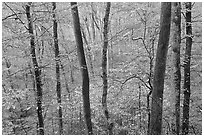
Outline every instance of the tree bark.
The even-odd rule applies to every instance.
[[[87,46],[87,52],[88,50],[87,54],[88,52],[88,58],[90,63],[90,67],[93,78],[94,76],[94,69],[92,59],[93,61],[92,57],[91,48],[91,46],[90,46],[88,41],[84,30],[82,26],[81,28],[82,36],[84,39],[84,41]]]
[[[92,128],[91,117],[90,101],[89,96],[89,79],[88,70],[84,53],[83,43],[82,38],[80,27],[80,22],[78,13],[77,2],[71,2],[73,21],[74,29],[74,33],[76,41],[77,48],[77,52],[80,65],[80,67],[82,75],[82,90],[84,110],[84,115],[88,132],[89,135],[93,134]]]
[[[154,73],[153,84],[152,100],[151,107],[150,127],[150,134],[154,134],[158,135],[162,133],[162,118],[163,100],[164,80],[165,75],[166,61],[167,54],[168,50],[169,38],[170,33],[171,13],[171,3],[169,2],[162,2],[161,5],[160,27],[159,41],[158,44],[156,58]]]
[[[56,88],[57,98],[58,106],[57,110],[58,108],[58,112],[59,128],[59,134],[62,135],[63,133],[63,129],[62,112],[61,95],[61,90],[60,73],[60,59],[59,54],[58,37],[58,28],[57,30],[58,24],[56,18],[56,2],[52,2],[53,9],[52,13],[53,19],[53,36],[54,40],[55,54],[56,70]]]
[[[180,62],[180,52],[181,34],[181,3],[179,2],[174,2],[172,5],[172,27],[173,39],[172,43],[173,57],[173,69],[174,85],[175,103],[175,116],[176,134],[179,135],[180,131],[180,89],[181,79]]]
[[[41,75],[41,71],[38,65],[37,58],[36,60],[35,45],[35,39],[33,29],[33,21],[31,16],[31,12],[30,8],[32,3],[31,2],[27,2],[29,3],[26,6],[26,14],[28,22],[28,29],[30,37],[30,43],[31,49],[30,47],[31,51],[30,52],[32,59],[34,69],[35,79],[36,86],[37,90],[37,97],[36,97],[37,102],[37,106],[38,122],[38,134],[43,135],[44,135],[44,124],[42,112],[42,88]]]
[[[185,52],[184,69],[184,96],[183,109],[183,113],[182,130],[182,134],[188,134],[189,130],[189,114],[190,96],[190,65],[191,57],[192,39],[192,28],[191,13],[191,9],[192,5],[191,2],[187,2],[186,4],[185,2],[186,10],[186,47]]]
[[[141,105],[141,91],[142,91],[140,83],[138,85],[139,91],[139,95],[138,100],[139,100],[138,104],[139,110],[139,133],[141,133],[142,123],[142,118]]]
[[[103,33],[104,41],[102,55],[102,72],[103,86],[102,101],[102,105],[105,117],[106,117],[107,123],[106,121],[107,127],[107,128],[109,132],[110,136],[112,133],[112,128],[114,127],[110,126],[113,124],[109,122],[109,114],[107,106],[107,98],[108,84],[107,75],[108,71],[107,66],[107,59],[108,43],[108,29],[109,17],[111,4],[112,3],[108,2],[107,3],[104,19],[104,31]]]
[[[94,44],[95,40],[95,36],[96,38],[95,31],[95,27],[94,23],[95,25],[94,20],[94,9],[93,4],[95,3],[91,2],[91,7],[92,11],[91,16],[91,20],[92,34],[92,41]]]

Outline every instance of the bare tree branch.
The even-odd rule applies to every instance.
[[[19,14],[23,14],[25,13],[16,13],[9,15],[3,18],[2,21],[3,21],[11,17],[16,16],[16,14],[18,15]],[[14,19],[18,19],[20,18],[16,18]]]
[[[18,13],[16,13],[5,1],[4,3],[16,16],[26,29],[27,30],[29,29],[23,24],[25,24],[18,15]]]
[[[147,83],[145,81],[135,74],[129,77],[124,81],[122,82],[121,89],[122,89],[124,84],[130,80],[135,78],[140,80],[148,89],[151,89],[151,87],[147,85]]]

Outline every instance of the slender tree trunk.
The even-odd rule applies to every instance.
[[[67,78],[66,77],[66,73],[64,67],[62,63],[60,63],[61,68],[63,76],[64,76],[65,83],[65,87],[68,94],[68,98],[70,99],[70,91]]]
[[[34,93],[33,96],[34,94],[35,100],[37,103],[37,98],[36,89],[36,85],[34,73],[32,69],[32,67],[31,63],[28,64],[29,70],[29,75],[31,76],[32,84],[32,89]],[[39,125],[36,121],[36,129],[37,135],[39,133],[38,126]],[[36,118],[36,117],[35,116],[35,118]]]
[[[151,117],[150,108],[150,96],[152,92],[152,89],[147,95],[147,114],[148,112],[147,117],[148,121],[147,122],[147,133],[149,136],[150,132],[150,115]]]
[[[84,39],[85,44],[87,45],[88,57],[90,64],[91,73],[94,78],[94,69],[92,60],[94,59],[92,59],[91,46],[89,44],[88,40],[87,40],[85,32],[83,28],[81,28],[82,36]]]
[[[55,129],[54,126],[55,128],[54,123],[54,116],[52,112],[51,116],[52,114],[51,122],[52,120],[51,124],[52,122],[52,135],[56,134],[55,133]]]
[[[180,62],[180,52],[181,34],[181,3],[179,2],[174,2],[172,5],[172,22],[173,40],[172,48],[173,52],[173,65],[174,83],[175,101],[175,116],[176,134],[179,135],[180,131],[180,89],[181,79]]]
[[[184,96],[183,109],[183,113],[182,130],[182,134],[188,134],[189,130],[189,114],[190,96],[190,65],[191,57],[192,39],[192,29],[191,12],[191,6],[192,8],[191,2],[188,2],[184,5],[186,5],[186,47],[185,52],[184,69]]]
[[[112,127],[113,129],[112,123],[109,122],[109,114],[107,106],[107,98],[108,84],[107,75],[108,71],[107,66],[107,61],[108,57],[107,59],[108,42],[108,28],[109,18],[111,3],[109,2],[107,2],[107,4],[104,20],[104,33],[103,31],[104,40],[102,56],[102,70],[103,86],[102,103],[102,105],[105,117],[106,117],[107,123],[107,128],[109,132],[109,134],[112,134]]]
[[[87,36],[89,37],[86,37],[90,40],[88,41],[91,42],[91,33],[89,27],[89,23],[87,17],[84,19],[84,21],[88,35]]]
[[[150,134],[154,134],[158,135],[162,133],[162,118],[163,100],[164,80],[165,75],[166,61],[167,54],[168,48],[170,31],[171,17],[171,3],[169,2],[162,2],[161,5],[160,27],[159,41],[158,44],[156,58],[154,73],[153,84],[152,101],[151,108],[150,127]]]
[[[82,36],[84,39],[85,44],[88,45],[89,43],[86,37],[85,30],[82,26],[81,29]]]
[[[37,102],[37,106],[38,122],[38,132],[39,130],[38,134],[43,135],[44,135],[44,124],[42,112],[42,88],[41,75],[41,71],[40,71],[36,57],[35,48],[35,39],[33,29],[33,21],[31,16],[31,12],[30,8],[32,3],[31,2],[28,2],[27,6],[26,4],[26,12],[28,23],[28,29],[30,37],[31,55],[34,68],[35,79],[37,91],[37,97],[36,97]]]
[[[61,90],[60,73],[60,59],[59,54],[58,37],[58,30],[57,28],[58,24],[56,18],[56,2],[52,2],[53,9],[52,13],[53,19],[53,35],[54,41],[55,53],[56,69],[56,90],[57,96],[58,108],[58,112],[59,128],[59,134],[62,135],[63,133],[63,129],[62,112],[61,95]]]
[[[91,16],[91,20],[92,34],[92,41],[94,44],[95,41],[95,36],[96,38],[95,34],[95,30],[94,19],[94,9],[93,4],[95,3],[91,2],[91,7],[92,11]]]
[[[139,92],[139,98],[138,96],[139,101],[138,105],[139,109],[139,134],[141,134],[142,123],[141,125],[142,122],[142,118],[141,107],[141,89],[142,91],[141,86],[142,85],[138,84]]]
[[[79,58],[80,67],[82,75],[82,83],[83,81],[82,87],[83,103],[85,119],[88,132],[89,135],[93,134],[92,128],[91,117],[90,101],[89,96],[89,79],[88,70],[84,53],[83,43],[82,38],[80,27],[79,15],[78,14],[77,2],[71,2],[72,9],[73,23],[74,27],[74,31],[76,42],[77,48],[78,60]]]
[[[148,80],[149,86],[150,87],[149,90],[150,90],[148,94],[147,95],[147,110],[148,116],[147,119],[148,119],[147,123],[148,121],[147,126],[147,133],[149,136],[150,132],[150,114],[151,116],[150,109],[150,97],[152,93],[153,87],[152,86],[153,72],[153,66],[154,52],[154,42],[152,45],[152,51],[151,49],[152,57],[150,55],[150,59],[149,66],[150,64],[149,69],[149,76]]]

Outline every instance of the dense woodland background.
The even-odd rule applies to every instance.
[[[40,2],[36,3],[4,2],[2,5],[2,134],[28,135],[43,134],[53,135],[60,134],[69,134],[78,135],[87,134],[87,128],[83,110],[82,81],[81,68],[79,64],[74,29],[73,21],[76,7],[73,3],[51,3]],[[155,65],[156,52],[160,29],[161,3],[142,2],[132,3],[109,3],[109,16],[108,14],[108,3],[77,3],[78,12],[80,21],[80,28],[83,40],[83,44],[89,75],[89,93],[93,134],[99,135],[110,134],[108,131],[110,125],[112,134],[117,134],[139,135],[148,134],[148,125],[150,113],[151,99],[150,91],[152,90],[153,73]],[[202,24],[201,3],[192,3],[192,42],[190,72],[191,76],[190,87],[191,85],[189,120],[189,130],[188,134],[202,134],[202,61]],[[175,115],[175,95],[173,81],[172,27],[171,29],[166,66],[163,99],[162,134],[176,134]],[[186,23],[185,16],[186,10],[185,3],[181,3],[181,44],[180,48],[181,76],[180,112],[182,125],[183,108],[184,58],[186,42]],[[102,96],[104,90],[104,86],[102,66],[102,52],[106,41],[107,43],[107,80],[108,84],[107,91],[107,107],[102,105]],[[42,105],[43,131],[40,129],[37,103],[40,96],[38,86],[41,86],[42,96]],[[33,62],[32,50],[35,52],[35,56],[38,64],[39,76],[41,79],[41,84],[36,82],[36,67]],[[105,22],[105,17],[108,17],[107,38],[104,38]],[[104,108],[108,110],[109,117],[104,116]],[[60,92],[56,91],[57,81]],[[32,37],[34,41],[34,50],[32,48]],[[61,111],[61,123],[59,117],[60,109]],[[33,32],[28,27],[32,26]]]

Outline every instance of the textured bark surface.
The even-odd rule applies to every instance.
[[[77,53],[80,65],[80,69],[82,74],[82,89],[83,101],[84,115],[88,132],[88,134],[93,134],[92,130],[91,115],[90,103],[89,94],[89,79],[88,70],[85,57],[83,45],[82,36],[80,28],[80,24],[78,12],[77,3],[75,2],[71,2],[72,10],[73,23],[74,27],[74,33],[76,41],[77,49]]]
[[[35,39],[33,29],[33,23],[31,15],[31,11],[30,8],[32,3],[30,1],[26,6],[26,14],[28,22],[28,29],[30,37],[30,44],[31,48],[29,49],[31,49],[30,53],[32,58],[33,67],[34,67],[35,80],[37,92],[37,98],[36,96],[37,103],[37,107],[38,123],[38,130],[37,128],[38,134],[43,135],[44,135],[44,125],[42,111],[42,88],[41,75],[41,71],[40,71],[36,57],[35,48]]]
[[[106,117],[108,130],[109,130],[109,134],[112,134],[112,127],[110,122],[109,124],[109,114],[107,106],[107,98],[108,84],[107,73],[108,75],[107,63],[107,59],[108,43],[108,28],[109,20],[110,8],[111,4],[112,3],[108,2],[107,3],[104,19],[104,33],[103,31],[104,41],[102,55],[102,70],[103,86],[102,103],[102,105],[105,117]]]
[[[175,2],[173,3],[172,4],[172,28],[173,38],[172,42],[173,58],[173,64],[174,84],[175,103],[175,120],[176,130],[176,134],[179,135],[180,129],[180,90],[181,78],[180,61],[180,52],[181,34],[181,3],[179,2]]]
[[[191,12],[191,2],[187,2],[186,4],[185,2],[186,8],[186,47],[185,52],[184,69],[184,96],[183,109],[183,113],[182,130],[182,134],[188,134],[189,130],[189,114],[190,96],[190,65],[191,57],[192,39],[192,29]]]
[[[56,18],[56,13],[55,15],[56,9],[56,2],[52,2],[53,11],[52,16],[53,14],[53,36],[54,40],[55,54],[56,70],[56,84],[57,82],[56,87],[57,98],[58,106],[58,112],[59,128],[59,134],[62,135],[63,133],[63,127],[62,114],[61,97],[61,90],[60,73],[60,61],[59,54],[58,37],[58,31],[57,26],[58,26]]]
[[[160,26],[159,40],[157,49],[155,66],[154,71],[153,86],[152,99],[151,108],[150,127],[150,134],[161,134],[162,132],[162,116],[163,100],[164,80],[165,74],[166,60],[168,48],[170,31],[171,17],[171,3],[169,2],[163,2],[162,1],[161,6]]]

